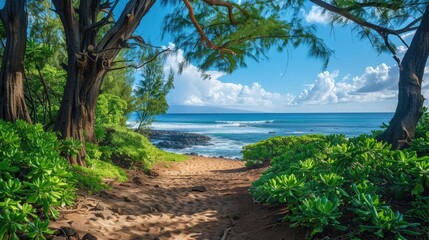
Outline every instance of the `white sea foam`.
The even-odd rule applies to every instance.
[[[195,133],[208,134],[235,134],[258,133],[265,133],[273,130],[255,127],[238,123],[233,123],[229,124],[223,123],[212,124],[206,123],[176,123],[160,122],[156,122],[151,124],[151,128],[158,130],[175,130]]]
[[[262,120],[258,121],[215,121],[216,123],[233,124],[259,124],[272,123],[275,121],[273,120]]]
[[[242,148],[246,144],[242,142],[223,138],[216,137],[212,137],[212,140],[209,142],[214,145],[206,146],[193,146],[188,148],[182,149],[165,149],[166,151],[184,154],[188,153],[195,152],[202,156],[212,157],[216,157],[223,156],[223,157],[233,159],[242,157],[240,152]]]

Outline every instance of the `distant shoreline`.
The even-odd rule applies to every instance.
[[[308,134],[343,134],[349,137],[353,137],[363,134],[370,134],[374,130],[380,130],[383,123],[387,123],[393,115],[393,113],[291,113],[284,114],[280,113],[267,114],[255,113],[211,113],[189,114],[178,113],[163,115],[156,117],[156,121],[149,127],[154,130],[165,130],[168,135],[177,135],[175,143],[161,139],[152,139],[153,143],[166,150],[171,152],[183,154],[189,154],[212,157],[223,157],[231,159],[242,158],[242,147],[247,145],[256,143],[274,136],[298,136]],[[130,116],[129,121],[135,121],[137,116]],[[211,139],[203,139],[208,136]]]
[[[158,147],[163,150],[176,152],[175,150],[181,149],[185,149],[190,148],[196,146],[207,146],[213,145],[211,137],[203,134],[195,133],[189,133],[178,130],[160,130],[150,129],[148,134],[151,142]],[[230,158],[222,155],[214,156],[206,156],[199,153],[192,151],[190,151],[182,154],[193,156],[211,157],[228,159],[237,160],[241,160],[241,158]]]

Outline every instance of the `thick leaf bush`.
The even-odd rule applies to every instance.
[[[271,165],[253,185],[250,190],[256,201],[269,204],[282,205],[290,210],[283,220],[291,222],[291,226],[308,228],[308,238],[317,238],[327,236],[338,236],[342,239],[428,239],[429,225],[429,156],[418,154],[415,148],[406,150],[392,150],[390,145],[380,142],[369,136],[363,135],[349,139],[342,135],[316,136],[275,137],[244,148],[244,159],[253,164],[257,160],[271,159]]]
[[[266,140],[261,141],[257,143],[244,146],[242,152],[243,158],[246,162],[246,166],[249,167],[256,165],[260,165],[274,158],[274,157],[282,155],[287,150],[288,146],[300,144],[305,144],[312,141],[325,137],[322,135],[305,135],[305,136],[298,138],[292,136],[280,137],[273,137]]]
[[[75,196],[75,188],[68,162],[59,154],[62,148],[61,143],[54,134],[45,132],[40,124],[30,125],[22,121],[12,123],[0,121],[0,239],[44,239],[44,234],[52,232],[48,229],[49,219],[56,219],[59,214],[55,207],[73,204]]]

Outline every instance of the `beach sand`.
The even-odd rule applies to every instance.
[[[100,239],[136,240],[143,239],[251,239],[259,240],[303,239],[304,235],[299,229],[289,228],[289,224],[280,221],[287,211],[283,208],[268,208],[254,203],[248,191],[252,181],[256,180],[264,169],[245,169],[243,161],[200,157],[191,157],[185,162],[173,163],[169,166],[160,165],[154,168],[153,173],[148,175],[135,171],[130,171],[130,181],[123,183],[111,182],[112,189],[102,191],[94,195],[81,195],[75,207],[60,210],[62,216],[56,222],[52,222],[50,226],[54,228],[69,227],[74,228],[81,237],[88,233]]]

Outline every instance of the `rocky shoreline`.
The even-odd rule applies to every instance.
[[[160,130],[150,130],[149,135],[150,140],[155,143],[157,147],[165,149],[183,149],[198,145],[201,146],[206,146],[213,145],[209,142],[212,140],[211,137],[200,134],[194,133],[187,133],[178,131]]]

